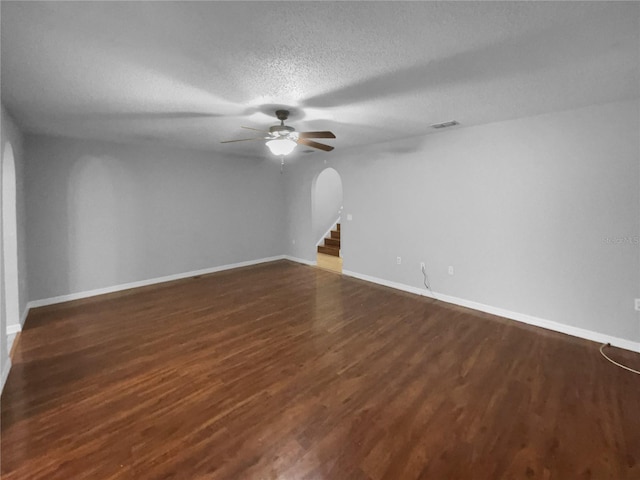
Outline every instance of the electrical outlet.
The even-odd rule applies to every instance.
[[[454,275],[454,268],[453,266],[449,266],[448,269],[448,274],[450,275]]]
[[[421,262],[420,265],[421,271],[423,271],[424,272],[426,268],[425,262]]]
[[[401,263],[401,258],[399,255],[396,259],[396,262],[399,266]]]
[[[636,298],[635,301],[635,309],[636,311],[640,311],[640,298]]]

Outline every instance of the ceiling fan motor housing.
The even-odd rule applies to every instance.
[[[296,130],[292,127],[283,125],[274,125],[269,128],[269,133],[274,135],[285,136],[286,136],[295,131]]]
[[[276,117],[283,122],[288,119],[289,113],[291,113],[287,110],[278,110],[274,113],[276,113]]]
[[[293,127],[287,126],[284,125],[284,121],[288,119],[289,111],[282,109],[275,112],[277,117],[281,122],[281,124],[272,126],[268,129],[270,134],[282,137],[286,137],[295,130]]]

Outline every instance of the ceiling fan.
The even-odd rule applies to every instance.
[[[235,140],[223,141],[220,143],[228,143],[245,141],[266,140],[266,145],[274,155],[284,156],[290,154],[298,144],[303,145],[325,151],[331,151],[335,147],[309,140],[313,138],[336,138],[332,132],[328,131],[304,132],[296,132],[293,127],[284,125],[284,121],[289,117],[289,110],[278,110],[274,113],[280,122],[280,125],[271,126],[268,131],[247,127],[240,127],[245,129],[257,131],[266,134],[266,136]]]

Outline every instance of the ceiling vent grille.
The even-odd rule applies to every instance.
[[[450,121],[436,124],[432,124],[431,127],[435,129],[439,129],[451,127],[459,125],[459,122],[452,120],[454,121]]]

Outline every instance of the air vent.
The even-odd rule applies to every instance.
[[[432,124],[431,127],[435,129],[439,129],[451,127],[458,125],[460,123],[454,120],[450,121],[436,124]]]

